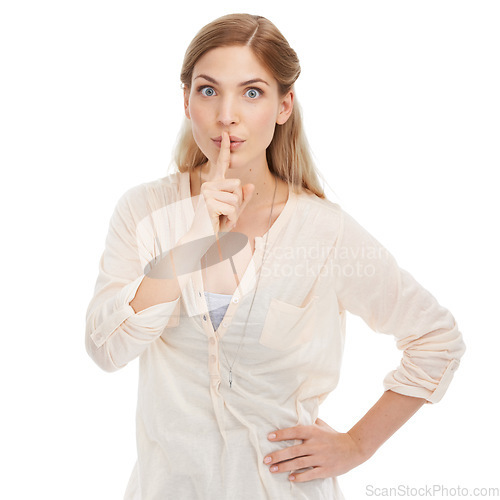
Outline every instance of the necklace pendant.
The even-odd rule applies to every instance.
[[[230,388],[232,388],[232,368],[230,368],[229,375],[229,380]]]

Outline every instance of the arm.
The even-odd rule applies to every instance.
[[[146,193],[141,185],[130,189],[118,200],[110,220],[104,249],[99,264],[99,271],[94,290],[94,294],[87,308],[86,317],[85,345],[88,354],[99,367],[108,372],[116,371],[141,354],[144,349],[161,334],[167,324],[175,324],[178,319],[174,316],[178,300],[156,305],[138,313],[129,305],[145,275],[141,261],[137,231],[138,219],[145,216],[145,201]]]
[[[142,280],[130,305],[136,313],[155,305],[162,303],[167,303],[178,299],[190,279],[192,272],[198,268],[201,258],[213,243],[213,237],[199,237],[189,230],[174,246],[171,250],[165,253],[160,261],[151,268]]]
[[[375,404],[347,433],[351,438],[358,449],[360,454],[360,458],[364,461],[371,457],[382,444],[389,438],[421,408],[427,400],[403,395],[387,390]]]
[[[87,352],[99,367],[108,372],[116,371],[138,356],[154,341],[160,336],[166,327],[175,327],[179,320],[178,307],[182,285],[166,270],[167,279],[154,279],[146,276],[147,271],[143,264],[157,257],[150,242],[157,234],[157,228],[147,220],[154,220],[149,215],[152,209],[146,199],[147,194],[142,185],[128,190],[119,200],[111,217],[104,251],[99,262],[99,273],[97,278],[93,297],[87,308],[85,342]],[[146,222],[142,227],[142,231],[138,231],[138,225],[141,221]],[[202,244],[198,250],[203,253]],[[159,261],[169,263],[169,259]],[[181,238],[179,245],[185,241]],[[183,283],[187,282],[187,275]]]
[[[363,463],[425,403],[436,403],[443,397],[465,351],[465,345],[455,320],[449,311],[440,305],[434,297],[414,279],[412,275],[399,267],[393,256],[374,238],[348,214],[341,212],[340,223],[333,268],[339,270],[334,282],[340,309],[344,309],[361,317],[373,331],[394,335],[398,348],[404,352],[399,367],[387,374],[383,382],[385,393],[363,418],[346,433],[337,432],[320,419],[311,425],[276,430],[270,440],[275,441],[297,439],[304,443],[283,449],[269,455],[270,460],[263,463],[278,467],[270,472],[281,472],[314,467],[306,472],[292,474],[288,479],[300,482],[340,475]],[[356,273],[342,271],[356,268]]]
[[[341,270],[335,278],[335,286],[339,307],[361,317],[373,331],[393,336],[398,349],[402,351],[401,361],[398,367],[387,374],[383,382],[384,389],[408,396],[425,399],[427,403],[435,403],[441,400],[450,384],[456,370],[465,351],[465,345],[456,321],[451,312],[441,305],[431,293],[426,289],[405,269],[400,268],[395,258],[379,242],[348,214],[342,211],[334,264]],[[349,274],[341,271],[350,268],[360,270],[355,274]]]

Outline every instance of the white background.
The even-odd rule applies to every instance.
[[[275,23],[298,54],[303,71],[295,87],[315,161],[327,180],[326,193],[387,247],[400,263],[456,317],[468,349],[445,397],[437,405],[426,405],[367,462],[338,478],[347,500],[367,499],[368,487],[385,488],[403,485],[418,488],[436,484],[451,488],[498,487],[498,369],[499,343],[498,188],[500,121],[500,18],[498,1],[446,1],[254,2],[64,1],[9,1],[0,6],[0,135],[2,239],[2,285],[1,439],[2,475],[0,497],[8,499],[36,498],[121,500],[135,460],[135,414],[138,360],[112,374],[103,372],[89,359],[84,346],[85,312],[91,298],[110,217],[118,198],[130,187],[165,176],[183,114],[179,75],[186,47],[201,27],[221,15],[238,12],[263,15]],[[340,383],[321,408],[319,416],[335,429],[346,432],[381,397],[383,376],[398,365],[400,356],[391,337],[373,333],[361,319],[349,314],[344,362]],[[355,377],[361,366],[365,376]]]

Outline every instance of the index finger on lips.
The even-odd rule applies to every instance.
[[[219,156],[217,162],[217,177],[220,178],[225,179],[225,174],[230,164],[230,140],[228,132],[223,131],[221,137],[221,146]]]

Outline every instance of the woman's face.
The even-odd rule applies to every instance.
[[[216,164],[220,149],[220,142],[214,141],[225,131],[245,142],[231,146],[231,168],[258,165],[266,161],[265,152],[273,137],[276,124],[284,124],[291,113],[293,105],[293,91],[280,99],[278,92],[278,83],[254,55],[248,46],[232,46],[213,49],[202,56],[195,65],[190,90],[185,89],[184,102],[186,116],[192,121],[192,130],[195,141],[212,165]]]

